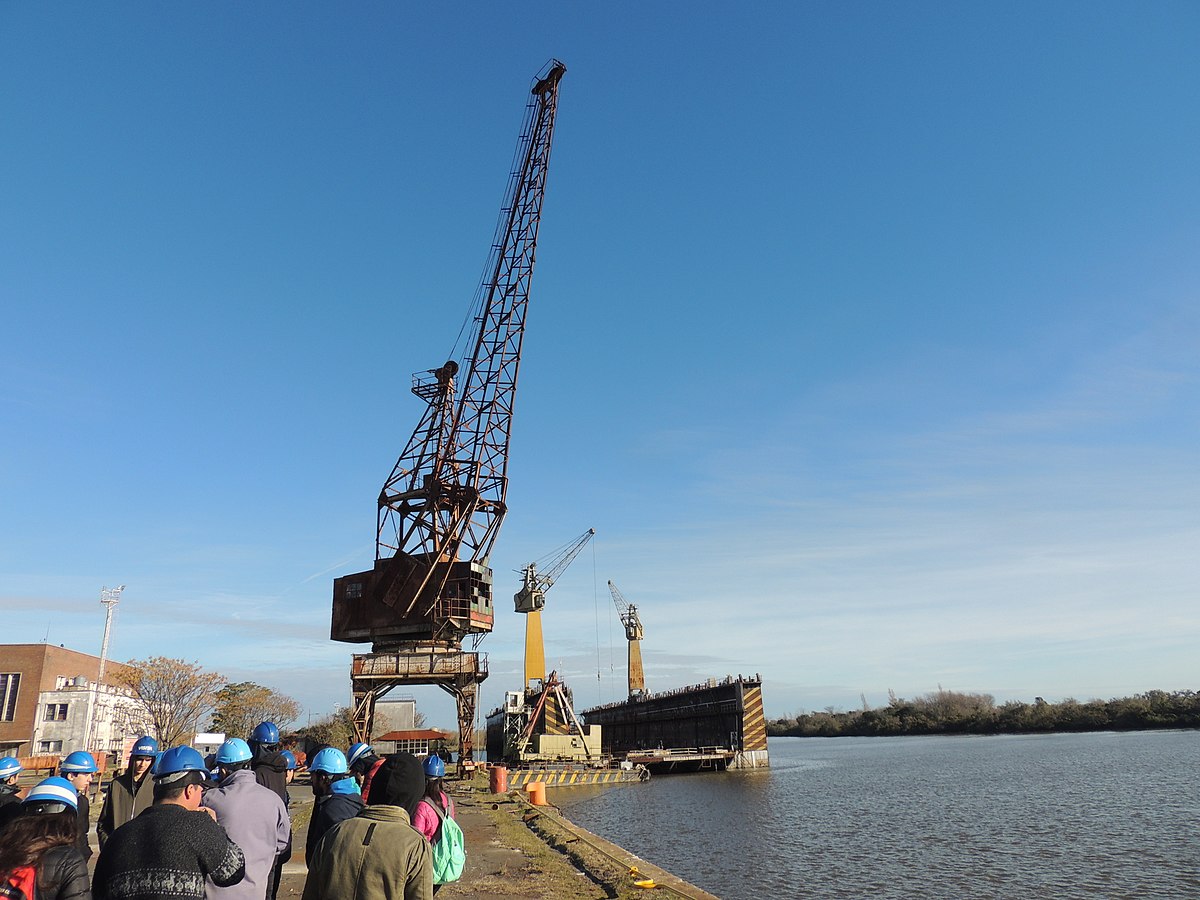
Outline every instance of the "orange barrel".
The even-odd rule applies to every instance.
[[[545,782],[539,781],[531,781],[526,786],[526,790],[528,791],[530,803],[536,806],[542,806],[546,805],[545,787]]]
[[[507,792],[507,769],[503,766],[494,766],[489,769],[489,785],[491,792],[501,794]]]

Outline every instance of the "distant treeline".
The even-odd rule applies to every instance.
[[[1054,704],[1037,697],[1033,703],[1011,701],[997,706],[992,695],[940,690],[908,701],[889,691],[890,702],[886,707],[869,708],[864,699],[862,710],[836,711],[832,708],[768,722],[769,736],[874,736],[950,734],[998,734],[1043,732],[1072,732],[1174,728],[1200,728],[1200,693],[1193,691],[1168,692],[1156,690],[1122,699],[1079,701],[1070,698]]]

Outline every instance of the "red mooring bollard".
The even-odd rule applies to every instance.
[[[530,804],[537,806],[547,806],[545,790],[546,786],[544,782],[540,781],[531,781],[526,786]]]
[[[507,769],[503,766],[494,766],[489,769],[489,784],[491,792],[499,794],[507,793]]]

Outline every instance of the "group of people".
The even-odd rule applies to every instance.
[[[161,752],[152,737],[137,740],[127,770],[113,778],[97,823],[100,851],[92,878],[88,878],[88,791],[99,767],[89,753],[77,750],[62,761],[58,775],[43,780],[20,799],[15,785],[22,767],[14,758],[0,758],[0,899],[8,900],[116,900],[275,900],[284,864],[291,856],[292,836],[287,787],[296,768],[295,757],[280,748],[277,726],[265,721],[248,739],[230,738],[207,761],[193,747],[177,746]],[[381,897],[427,900],[436,892],[433,846],[454,816],[454,805],[442,786],[446,764],[434,754],[422,762],[407,752],[378,757],[369,745],[357,742],[346,753],[329,746],[313,754],[309,766],[315,803],[305,848],[308,873],[304,900],[370,900]]]

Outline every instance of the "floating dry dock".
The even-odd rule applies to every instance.
[[[644,765],[652,771],[676,771],[736,768],[756,768],[769,766],[761,676],[745,677],[740,675],[660,693],[650,693],[583,711],[582,716],[587,725],[602,725],[602,750],[607,755]]]

